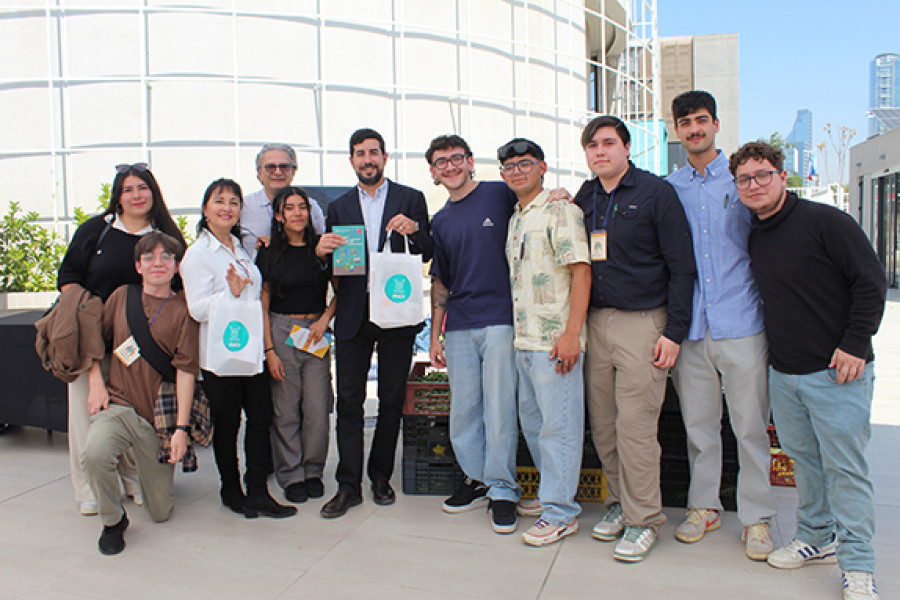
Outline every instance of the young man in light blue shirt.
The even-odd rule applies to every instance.
[[[767,391],[767,345],[764,332],[762,307],[750,266],[748,239],[751,228],[751,213],[740,203],[725,154],[715,148],[715,135],[719,130],[715,99],[705,91],[688,91],[677,96],[671,103],[676,133],[687,152],[689,163],[666,178],[676,190],[690,222],[698,274],[694,288],[691,326],[672,373],[687,434],[691,479],[688,497],[688,515],[676,531],[675,538],[686,543],[698,542],[706,532],[720,527],[722,506],[719,498],[722,467],[721,428],[723,386],[732,428],[738,441],[739,471],[737,490],[738,517],[744,525],[745,552],[752,560],[764,560],[774,547],[767,522],[777,513],[769,482],[770,454],[766,430],[769,420],[769,401]]]

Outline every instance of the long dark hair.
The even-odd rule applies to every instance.
[[[240,201],[241,208],[243,208],[243,197],[241,189],[238,183],[230,179],[225,178],[221,178],[214,181],[209,185],[204,194],[201,206],[201,211],[206,207],[213,194],[223,188],[229,190],[237,196]],[[211,233],[206,215],[201,212],[201,217],[197,225],[197,234],[201,233],[204,228]],[[242,237],[242,233],[240,225],[240,217],[229,231],[229,232],[240,240]]]
[[[152,227],[169,235],[176,238],[182,245],[186,246],[184,238],[171,216],[164,200],[159,186],[151,171],[142,164],[138,163],[130,166],[125,170],[118,172],[113,182],[108,208],[103,215],[121,215],[123,210],[120,202],[123,191],[125,179],[129,176],[134,175],[146,183],[152,194],[152,206],[148,215]]]
[[[268,248],[266,264],[260,266],[263,274],[263,278],[269,286],[270,292],[281,297],[285,295],[281,288],[284,272],[284,257],[290,245],[282,223],[274,217],[279,216],[283,217],[284,205],[287,199],[293,196],[299,196],[303,198],[309,207],[310,202],[308,194],[303,188],[296,186],[285,186],[276,193],[273,199],[273,217],[271,229],[270,243]],[[310,256],[315,256],[315,248],[318,238],[312,223],[311,210],[303,233],[306,250]]]

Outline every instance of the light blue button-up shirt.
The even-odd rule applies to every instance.
[[[388,189],[388,181],[386,178],[380,187],[377,188],[374,196],[369,195],[362,187],[358,186],[359,201],[365,227],[368,246],[368,251],[372,253],[381,251],[378,245],[381,233],[381,228]]]
[[[691,228],[698,275],[694,287],[692,320],[687,340],[703,340],[708,329],[713,339],[727,339],[751,336],[763,330],[762,307],[757,288],[751,272],[748,248],[748,239],[752,224],[751,213],[740,201],[724,154],[721,149],[703,173],[695,170],[689,163],[666,178],[674,186],[685,209]]]

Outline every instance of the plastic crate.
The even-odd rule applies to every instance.
[[[466,478],[455,461],[449,462],[442,462],[422,461],[404,458],[402,462],[402,472],[403,476],[402,485],[403,493],[409,495],[451,495]]]
[[[437,416],[449,416],[451,397],[449,382],[424,382],[415,380],[426,375],[429,363],[423,362],[417,362],[411,371],[406,384],[406,393],[402,411],[404,415]]]
[[[602,501],[608,494],[606,487],[606,479],[601,469],[597,468],[581,468],[576,497],[579,502],[592,501]],[[536,498],[540,481],[540,475],[536,467],[516,466],[516,480],[522,489],[520,497],[528,499]]]
[[[687,507],[690,478],[690,469],[687,455],[674,457],[670,456],[663,456],[660,465],[660,483],[663,505],[671,507]],[[722,470],[719,494],[720,500],[725,510],[736,510],[736,491],[738,471],[737,462],[724,461]]]
[[[412,460],[438,462],[455,462],[455,456],[452,449],[449,432],[449,418],[445,416],[435,416],[405,415],[403,419],[403,458]]]

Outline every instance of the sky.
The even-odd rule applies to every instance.
[[[813,120],[813,146],[829,141],[822,127],[829,122],[835,127],[844,125],[857,129],[850,145],[865,141],[868,131],[866,112],[869,102],[869,65],[876,55],[887,52],[900,53],[900,3],[895,0],[780,0],[758,0],[754,2],[694,0],[658,0],[658,33],[661,37],[735,32],[739,34],[740,58],[740,138],[742,143],[778,132],[783,136],[788,135],[799,109],[810,109]],[[833,152],[826,158],[816,157],[816,170],[831,180],[837,179],[837,160]]]

